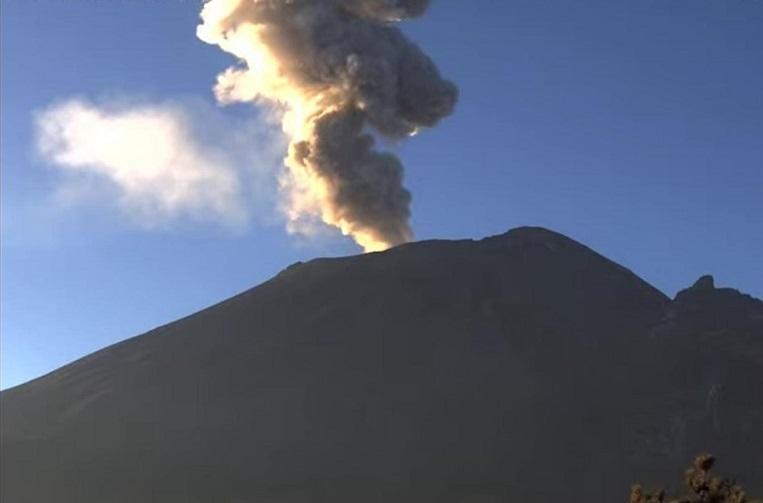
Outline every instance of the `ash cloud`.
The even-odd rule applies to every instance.
[[[350,235],[368,251],[379,250],[411,240],[413,235],[409,222],[411,194],[403,185],[403,166],[395,155],[376,150],[374,133],[393,140],[403,139],[437,123],[452,112],[459,94],[454,84],[444,79],[431,59],[393,24],[399,21],[424,14],[430,2],[422,0],[211,0],[202,9],[198,37],[239,57],[245,65],[229,69],[219,76],[215,92],[221,102],[246,101],[271,104],[281,115],[282,125],[291,142],[281,182],[289,230],[303,232],[305,223],[316,217]]]

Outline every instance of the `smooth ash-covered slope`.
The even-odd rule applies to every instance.
[[[711,451],[720,458],[725,473],[733,474],[754,494],[763,491],[763,303],[730,289],[716,289],[708,276],[671,300],[630,272],[564,236],[540,228],[523,228],[480,241],[431,241],[405,245],[383,253],[315,261],[290,267],[263,285],[196,314],[95,353],[37,380],[2,393],[2,503],[433,502],[537,502],[578,501],[609,503],[625,501],[631,482],[658,483],[679,480],[683,466],[699,451]]]

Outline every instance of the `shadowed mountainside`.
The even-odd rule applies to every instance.
[[[1,503],[354,502],[564,502],[572,493],[581,501],[608,503],[626,501],[631,482],[655,483],[678,479],[682,468],[698,451],[713,451],[752,493],[763,493],[763,302],[730,289],[716,289],[708,276],[671,300],[627,270],[570,239],[542,228],[522,228],[479,241],[427,241],[400,246],[386,252],[295,264],[260,286],[193,315],[92,354],[43,377],[0,394],[2,409]]]

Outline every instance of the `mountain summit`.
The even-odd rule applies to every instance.
[[[763,406],[759,386],[763,379],[763,302],[733,290],[716,287],[707,276],[672,300],[629,271],[565,236],[540,228],[521,228],[478,241],[428,241],[403,245],[384,252],[344,258],[319,259],[290,266],[268,282],[200,312],[102,350],[2,394],[2,454],[0,489],[1,503],[378,502],[480,502],[625,501],[632,481],[660,484],[672,479],[697,452],[711,451],[754,493],[763,492]]]

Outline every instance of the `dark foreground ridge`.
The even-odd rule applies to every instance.
[[[632,481],[659,486],[666,480],[679,480],[682,467],[698,452],[712,451],[752,494],[763,494],[763,302],[730,289],[717,288],[707,276],[672,300],[627,270],[563,235],[539,228],[522,228],[479,241],[429,241],[400,246],[386,252],[296,264],[262,285],[191,316],[97,352],[38,379],[2,393],[1,503],[29,503],[392,502],[549,502],[575,500],[606,503],[626,501]]]

